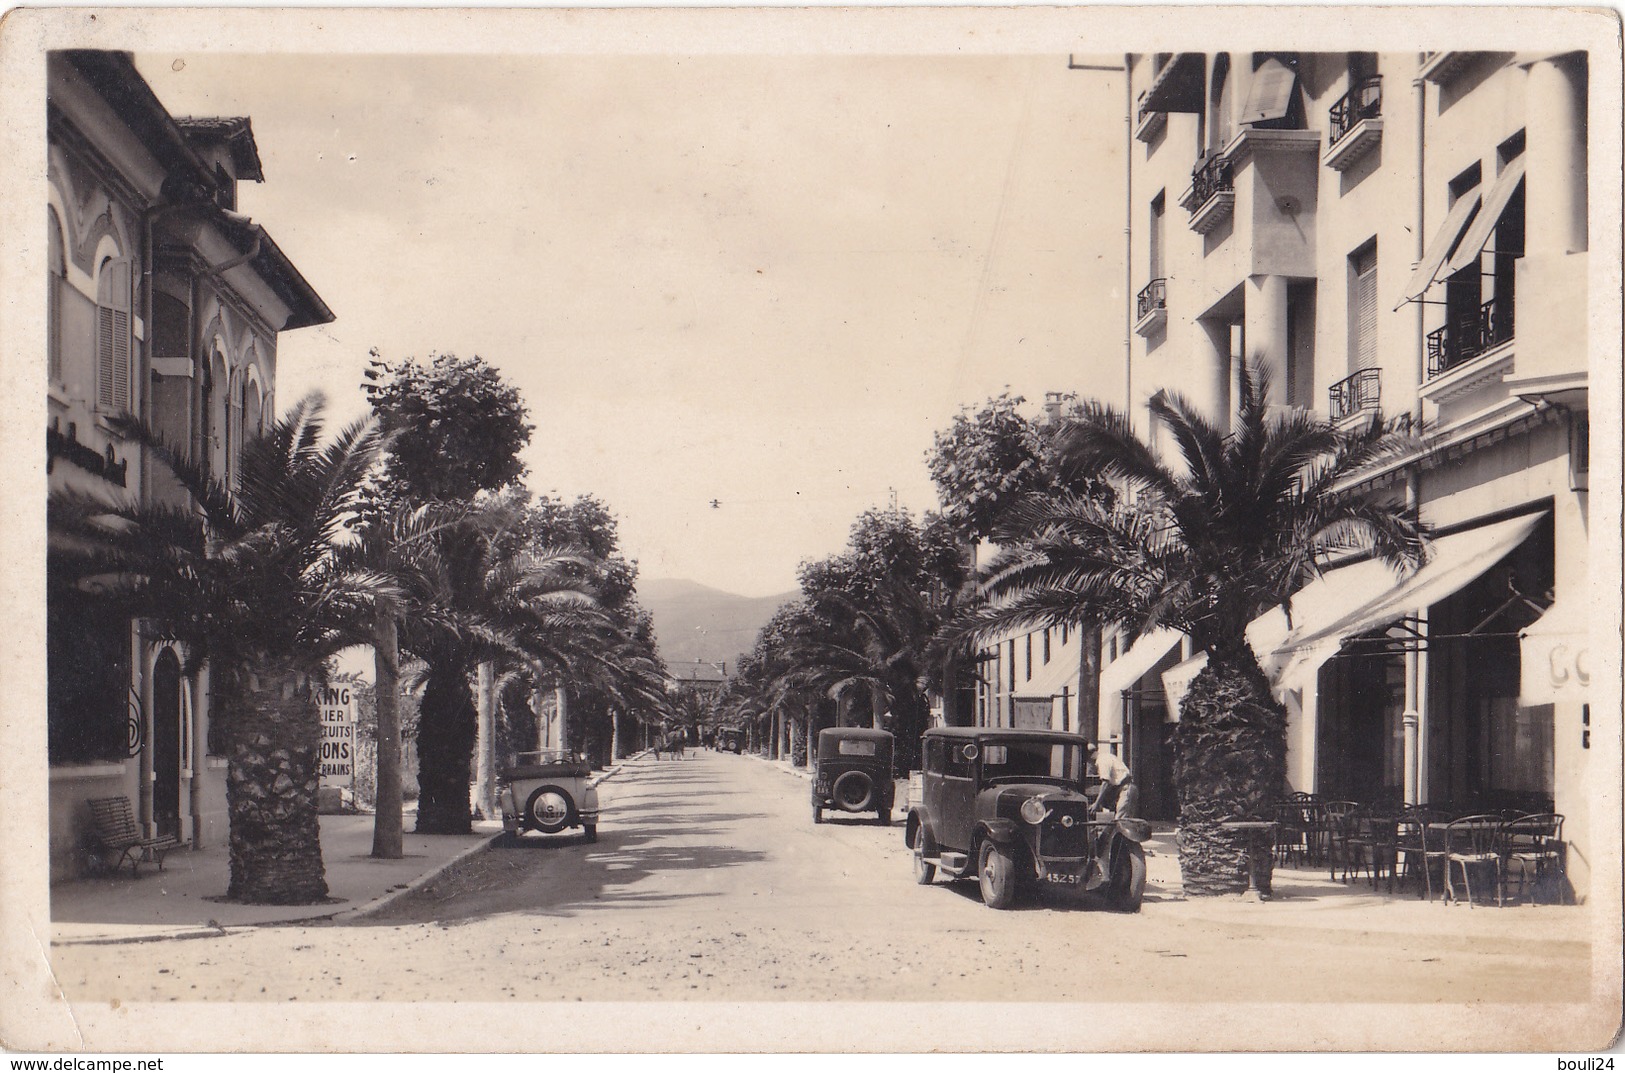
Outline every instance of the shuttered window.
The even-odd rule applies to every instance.
[[[1377,366],[1377,266],[1376,245],[1372,244],[1353,255],[1350,260],[1351,277],[1350,300],[1350,372]]]
[[[130,409],[131,348],[131,268],[129,260],[109,259],[103,263],[98,279],[97,328],[97,407],[103,411],[120,412]]]
[[[61,290],[65,282],[66,268],[65,244],[60,224],[54,211],[48,210],[48,241],[49,245],[47,326],[48,332],[48,371],[51,382],[60,382],[63,377],[62,357]]]

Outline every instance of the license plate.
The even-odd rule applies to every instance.
[[[1052,872],[1045,875],[1045,882],[1067,885],[1077,885],[1080,881],[1080,876],[1075,874],[1067,873],[1056,873]]]

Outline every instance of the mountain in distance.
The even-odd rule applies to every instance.
[[[669,662],[702,660],[712,662],[726,661],[729,674],[733,673],[738,657],[752,650],[758,631],[781,605],[800,596],[798,590],[764,597],[743,597],[684,579],[639,579],[636,592],[639,603],[651,613],[660,653]]]

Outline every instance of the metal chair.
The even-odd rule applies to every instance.
[[[1429,865],[1429,843],[1427,825],[1446,821],[1447,815],[1426,805],[1406,806],[1396,818],[1396,872],[1400,864],[1398,857],[1403,854],[1403,871],[1400,877],[1402,882],[1412,878],[1419,863],[1423,881],[1419,886],[1425,888],[1428,897],[1431,901],[1431,875]],[[1434,836],[1434,860],[1443,861],[1442,834]],[[1418,889],[1418,896],[1424,891]]]
[[[1337,880],[1336,869],[1339,859],[1345,859],[1349,819],[1360,807],[1357,802],[1342,800],[1320,802],[1316,807],[1315,822],[1311,832],[1312,858],[1328,865],[1332,880]]]
[[[1500,834],[1501,840],[1503,891],[1510,878],[1512,865],[1517,864],[1519,876],[1519,899],[1523,898],[1531,869],[1536,890],[1555,875],[1559,902],[1566,903],[1568,899],[1565,856],[1566,846],[1562,838],[1563,814],[1542,813],[1522,816],[1504,823]]]
[[[1374,808],[1362,808],[1346,817],[1347,832],[1344,839],[1344,878],[1345,883],[1363,867],[1374,891],[1381,876],[1386,871],[1390,894],[1393,890],[1395,866],[1398,850],[1398,817],[1386,810]]]
[[[1460,900],[1453,888],[1453,866],[1460,865],[1469,907],[1473,906],[1471,871],[1474,867],[1491,866],[1496,874],[1497,905],[1504,905],[1504,883],[1502,878],[1501,836],[1503,822],[1498,815],[1485,813],[1452,820],[1445,829],[1445,870],[1446,902]]]

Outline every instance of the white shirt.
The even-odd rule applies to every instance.
[[[1130,777],[1131,773],[1127,765],[1107,748],[1101,747],[1096,751],[1095,762],[1097,773],[1108,785],[1120,785]]]

